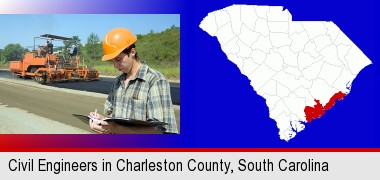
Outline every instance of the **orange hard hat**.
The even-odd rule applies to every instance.
[[[104,56],[102,57],[102,61],[110,60],[115,58],[117,56],[125,49],[136,42],[137,38],[135,37],[131,31],[125,28],[115,28],[110,31],[107,34],[104,38],[102,43],[103,47]]]

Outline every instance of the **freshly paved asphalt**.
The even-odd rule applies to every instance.
[[[99,81],[90,81],[82,82],[84,81],[73,82],[51,83],[47,84],[47,86],[51,86],[56,87],[63,88],[93,92],[105,94],[108,94],[116,78],[112,77],[101,77]],[[172,101],[174,105],[180,105],[180,83],[170,82],[171,89],[171,93]],[[7,70],[0,70],[0,78],[14,79],[26,81],[33,81],[30,79],[22,79],[16,78],[12,76],[11,71]]]

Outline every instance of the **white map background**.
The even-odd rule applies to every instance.
[[[315,106],[318,99],[323,106],[327,104],[332,96],[339,92],[346,94],[350,93],[351,85],[353,81],[362,69],[372,63],[365,55],[333,22],[319,21],[292,21],[292,17],[289,11],[280,6],[234,5],[209,13],[200,24],[200,28],[207,32],[210,36],[217,37],[222,50],[230,61],[237,65],[242,74],[248,77],[254,90],[266,100],[270,118],[276,121],[280,139],[288,141],[295,137],[297,133],[305,129],[306,122],[305,106]]]

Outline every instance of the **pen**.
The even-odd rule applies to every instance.
[[[101,125],[101,120],[97,119],[97,109],[95,109],[95,111],[94,116],[95,116],[93,120],[94,121],[95,121],[99,124],[97,125]]]

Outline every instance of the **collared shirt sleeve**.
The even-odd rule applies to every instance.
[[[112,114],[114,110],[113,108],[114,96],[115,96],[114,91],[115,83],[112,87],[107,99],[104,105],[104,113],[107,117],[108,116]]]
[[[147,117],[151,119],[155,118],[156,119],[163,122],[167,123],[169,125],[164,126],[166,129],[165,133],[178,133],[175,116],[172,103],[170,91],[170,85],[168,81],[164,79],[159,79],[153,83],[150,89],[148,94],[147,111]]]

